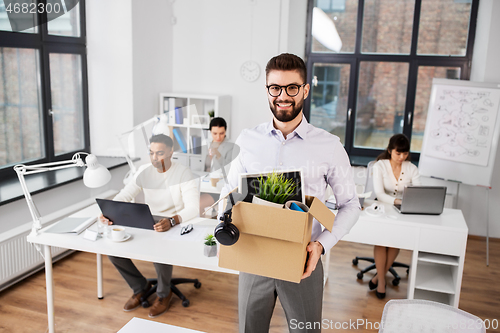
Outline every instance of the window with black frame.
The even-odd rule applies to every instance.
[[[308,32],[306,50],[309,82],[311,86],[311,93],[304,110],[307,118],[313,124],[339,136],[351,158],[362,157],[369,159],[378,155],[386,146],[390,137],[397,133],[403,133],[410,138],[413,161],[418,159],[421,148],[433,78],[469,79],[478,5],[476,0],[309,0]]]
[[[72,1],[72,8],[54,6],[62,4],[70,5],[68,1],[47,0],[41,1],[31,1],[36,11],[28,18],[30,27],[21,31],[9,14],[14,13],[14,1],[0,0],[0,176],[4,179],[14,175],[13,165],[21,163],[27,164],[49,162],[69,159],[76,151],[89,151],[89,138],[87,84],[87,65],[86,54],[84,1]],[[61,14],[55,18],[47,20],[47,12],[49,8],[53,11],[60,8]],[[47,22],[40,25],[36,22]]]

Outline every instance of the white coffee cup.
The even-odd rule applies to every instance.
[[[111,226],[111,239],[115,241],[119,241],[124,239],[126,236],[125,228],[124,227],[116,226]]]

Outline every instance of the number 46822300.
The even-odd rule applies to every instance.
[[[6,12],[10,14],[11,13],[17,13],[15,14],[21,13],[25,14],[48,13],[59,13],[63,9],[59,3],[52,4],[47,2],[47,4],[41,3],[35,4],[37,3],[14,3],[10,2],[6,8]]]

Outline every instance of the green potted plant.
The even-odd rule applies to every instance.
[[[259,185],[257,192],[253,198],[252,202],[257,204],[273,206],[282,208],[285,202],[289,200],[293,195],[297,187],[297,185],[293,179],[288,179],[282,174],[281,174],[274,171],[266,177],[263,175],[258,179]]]
[[[215,114],[214,110],[210,110],[209,112],[208,110],[208,114],[210,118],[210,119],[214,118],[214,114]]]
[[[204,248],[204,255],[208,257],[212,257],[217,255],[217,245],[216,238],[212,235],[214,234],[209,234],[205,237]]]

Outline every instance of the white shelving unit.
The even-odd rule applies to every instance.
[[[172,159],[191,168],[192,171],[203,171],[204,167],[204,157],[207,153],[207,140],[210,135],[208,131],[210,119],[209,112],[213,111],[215,117],[220,117],[224,118],[229,126],[231,113],[231,96],[207,95],[186,94],[180,93],[161,93],[159,96],[159,114],[168,114],[169,124],[172,133],[171,136],[174,142],[174,154]],[[199,138],[198,144],[194,144],[193,137]]]
[[[423,252],[418,252],[418,264],[416,269],[414,298],[419,299],[423,299],[435,301],[451,305],[457,303],[460,291],[460,285],[457,280],[459,274],[463,269],[460,264],[460,257],[451,255]]]

